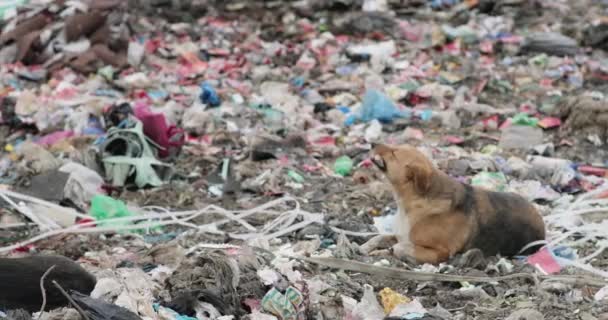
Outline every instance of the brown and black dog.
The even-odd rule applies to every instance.
[[[373,154],[372,160],[379,169],[383,171],[392,186],[399,210],[396,225],[397,229],[392,241],[398,242],[392,246],[393,254],[399,259],[421,263],[437,263],[446,261],[458,253],[462,253],[470,249],[479,249],[486,255],[514,256],[530,243],[545,238],[545,229],[543,219],[532,204],[522,197],[514,193],[494,192],[471,186],[457,181],[433,166],[432,162],[413,146],[402,146],[375,145],[372,150]],[[381,243],[386,242],[386,236],[378,236],[362,246],[361,250],[368,253]]]

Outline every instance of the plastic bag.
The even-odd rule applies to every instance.
[[[411,116],[408,112],[400,110],[388,96],[377,90],[370,89],[366,93],[363,99],[359,115],[355,118],[366,123],[375,119],[381,122],[389,123],[396,118],[405,118]]]
[[[201,91],[200,98],[201,102],[209,106],[214,107],[220,106],[221,102],[221,100],[215,89],[209,83],[205,82],[203,82],[200,86],[202,93]]]

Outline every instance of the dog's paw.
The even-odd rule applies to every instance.
[[[419,262],[413,256],[407,255],[401,255],[399,256],[395,255],[395,257],[410,266],[414,266],[419,265]]]
[[[389,256],[393,255],[390,253],[392,253],[390,249],[383,249],[381,250],[375,250],[369,253],[369,256]]]
[[[398,259],[408,264],[409,265],[417,265],[418,263],[415,257],[414,256],[414,251],[412,247],[411,246],[400,243],[398,243],[391,248],[392,251],[394,256]]]
[[[369,254],[373,251],[389,248],[397,243],[397,238],[393,235],[376,235],[358,248],[362,254]]]

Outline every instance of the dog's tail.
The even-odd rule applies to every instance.
[[[532,242],[531,242],[526,245],[519,251],[517,255],[528,255],[532,254],[536,252],[549,243],[548,242],[547,240],[537,240]]]

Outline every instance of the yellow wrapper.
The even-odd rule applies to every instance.
[[[393,290],[389,288],[385,288],[379,292],[379,296],[380,294],[382,304],[384,308],[384,312],[388,315],[397,305],[413,301],[409,298],[400,294]]]

